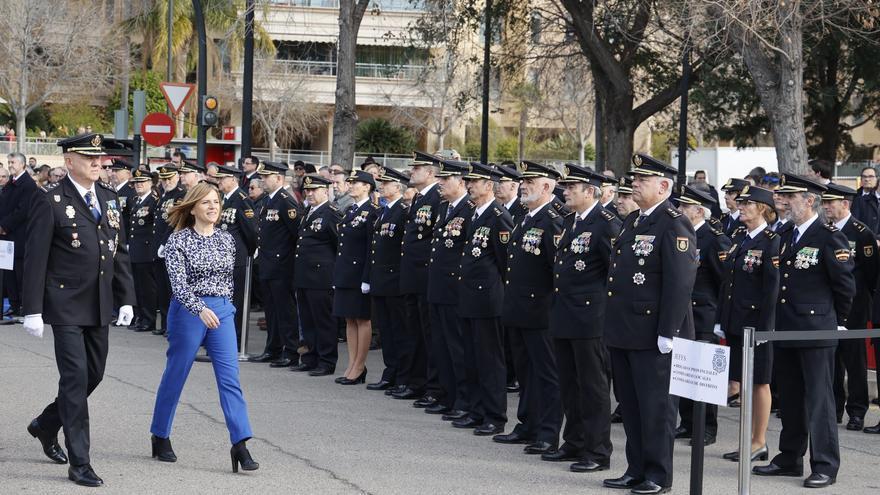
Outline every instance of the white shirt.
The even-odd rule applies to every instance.
[[[730,217],[734,219],[734,220],[738,219],[739,215],[740,215],[740,211],[738,209],[731,212],[730,213]]]
[[[753,230],[748,232],[748,234],[747,234],[749,238],[753,239],[767,228],[767,223],[763,222],[760,226]]]
[[[814,214],[813,216],[802,224],[796,227],[796,229],[798,232],[796,238],[799,240],[810,226],[812,225],[812,223],[818,219],[818,214]]]
[[[481,206],[476,208],[475,211],[475,217],[473,218],[479,218],[486,209],[493,203],[494,199],[491,199]]]
[[[667,198],[663,198],[657,203],[648,209],[646,210],[641,210],[640,208],[640,215],[649,216],[653,213],[656,208],[665,201],[666,201]]]
[[[552,202],[552,199],[541,205],[537,208],[533,210],[529,211],[527,217],[532,217],[539,211]]]
[[[576,215],[576,221],[580,221],[584,220],[589,213],[600,203],[596,202],[582,213]]]
[[[399,197],[393,201],[386,203],[386,208],[390,210],[402,197]]]
[[[704,220],[694,225],[694,229],[695,233],[697,231],[706,223],[705,220]]]
[[[365,198],[358,202],[352,203],[357,206],[358,209],[370,199],[369,195],[365,197]],[[349,209],[351,208],[350,206]]]
[[[128,182],[129,181],[124,181],[124,182],[116,186],[116,191],[118,191],[125,186]]]
[[[420,194],[424,196],[425,195],[439,182],[435,182],[431,184],[420,190]]]
[[[140,196],[138,196],[138,202],[142,202],[143,201],[151,194],[149,190],[146,193]]]
[[[236,190],[233,190],[228,193],[224,195],[223,199],[225,200],[223,201],[230,199],[230,198],[235,191]]]
[[[450,211],[456,207],[458,207],[457,206],[465,196],[467,194],[461,194],[463,195],[453,202],[450,203],[449,208]]]
[[[19,174],[12,178],[13,181],[17,181],[19,179],[26,173],[27,169],[23,169]]]
[[[838,222],[835,222],[834,225],[838,230],[842,230],[845,225],[849,220],[852,214],[848,214],[844,219]]]
[[[510,210],[516,202],[518,199],[518,197],[514,197],[509,203],[507,203],[504,205],[507,210],[510,211]]]
[[[88,207],[95,206],[98,211],[101,212],[101,208],[96,194],[94,183],[92,184],[90,190],[83,187],[71,178],[68,175],[68,178],[75,187]],[[86,202],[85,194],[90,192],[93,199],[93,203],[91,206],[87,200]]]

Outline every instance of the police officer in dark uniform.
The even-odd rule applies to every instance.
[[[149,173],[139,169],[133,169],[131,181],[135,195],[128,201],[129,217],[127,223],[132,226],[128,233],[129,254],[137,301],[136,310],[136,323],[133,330],[137,332],[151,331],[156,329],[156,292],[157,286],[154,265],[155,260],[154,233],[159,197],[152,189],[152,181]]]
[[[873,293],[878,281],[878,257],[875,235],[866,225],[855,218],[850,211],[850,206],[858,194],[855,190],[841,185],[830,183],[822,198],[826,218],[846,236],[854,262],[853,274],[856,282],[856,294],[847,320],[849,328],[859,329],[866,328],[871,318],[871,312]],[[869,406],[866,347],[861,339],[840,340],[837,346],[835,368],[834,385],[837,419],[838,423],[842,422],[843,413],[845,409],[849,418],[846,429],[860,432],[864,426],[864,418]]]
[[[426,400],[434,402],[426,407],[425,412],[431,414],[447,414],[468,409],[468,402],[463,334],[457,309],[458,301],[458,279],[463,247],[466,241],[467,228],[473,214],[474,205],[469,199],[463,178],[471,168],[467,162],[452,160],[442,160],[437,176],[440,180],[440,193],[443,199],[439,204],[437,219],[433,227],[427,291],[432,338],[430,352],[438,371],[441,395],[432,397],[428,396]],[[462,426],[456,422],[453,426]]]
[[[510,242],[503,308],[503,323],[510,339],[516,373],[521,385],[521,395],[517,415],[520,422],[510,434],[497,435],[492,439],[501,443],[526,443],[525,452],[529,454],[543,454],[556,451],[562,418],[562,407],[553,346],[548,330],[550,309],[552,301],[554,254],[562,229],[562,218],[552,206],[553,189],[560,174],[553,168],[524,160],[521,165],[523,200],[531,210],[515,226]]]
[[[291,367],[292,371],[307,372],[311,376],[326,376],[334,373],[338,357],[337,340],[337,320],[332,316],[333,294],[332,280],[338,247],[338,226],[343,216],[329,200],[328,190],[333,182],[318,175],[308,175],[303,178],[303,189],[310,206],[300,226],[295,264],[294,281],[300,313],[303,338],[309,351],[302,356],[300,365]]]
[[[284,188],[284,177],[288,169],[287,163],[264,161],[257,170],[267,189],[267,200],[260,214],[258,242],[260,266],[259,275],[263,294],[267,325],[267,339],[264,351],[261,355],[251,358],[251,362],[270,362],[271,367],[286,367],[298,364],[297,343],[297,307],[292,283],[295,272],[295,259],[301,212],[293,197]]]
[[[573,213],[564,219],[562,235],[558,244],[554,266],[554,287],[553,302],[550,312],[550,333],[553,341],[566,423],[562,436],[564,443],[557,451],[541,455],[544,461],[578,461],[570,468],[577,472],[594,472],[608,469],[612,450],[610,435],[610,364],[602,337],[606,296],[605,285],[612,250],[611,243],[618,236],[621,223],[616,215],[601,205],[602,188],[607,178],[588,169],[567,163],[561,183],[565,185],[566,203]]]
[[[32,202],[28,230],[23,297],[24,327],[30,333],[42,336],[44,322],[52,326],[56,359],[60,377],[57,397],[28,427],[28,432],[40,440],[45,454],[54,462],[65,463],[67,458],[57,443],[57,431],[63,427],[70,463],[68,478],[79,485],[95,487],[103,484],[90,465],[89,449],[90,437],[87,398],[102,380],[108,350],[109,326],[115,306],[119,308],[119,325],[127,325],[132,321],[135,296],[130,270],[124,226],[115,189],[98,181],[101,170],[99,157],[105,154],[100,134],[84,134],[59,141],[69,173],[66,179],[36,193]]]
[[[366,385],[368,390],[390,390],[398,381],[400,354],[399,348],[405,321],[404,305],[400,293],[400,269],[401,247],[408,208],[401,200],[408,178],[400,172],[390,168],[384,168],[384,175],[379,177],[379,191],[386,203],[379,212],[374,226],[368,265],[368,282],[374,310],[373,318],[381,332],[382,346],[382,355],[385,368],[379,381]]]
[[[677,406],[675,398],[668,393],[671,365],[672,337],[694,338],[691,295],[697,271],[695,234],[692,225],[669,201],[677,170],[650,156],[638,154],[633,157],[633,198],[640,208],[626,218],[614,247],[608,279],[606,313],[615,317],[606,319],[604,337],[610,352],[613,373],[627,439],[626,452],[628,468],[622,477],[603,480],[604,486],[611,488],[631,488],[634,493],[664,493],[672,486],[672,457]]]
[[[458,314],[461,319],[465,357],[467,403],[469,411],[452,411],[442,417],[447,420],[453,420],[454,425],[473,427],[475,435],[482,436],[501,434],[507,422],[506,371],[502,329],[500,320],[504,297],[503,278],[506,272],[507,248],[513,228],[513,221],[506,209],[492,194],[502,175],[496,168],[479,163],[471,163],[469,172],[465,177],[470,197],[475,207],[466,231],[458,284]]]
[[[257,247],[257,232],[254,206],[247,194],[239,186],[239,176],[243,173],[235,168],[218,165],[214,176],[223,195],[219,228],[228,232],[233,236],[236,249],[233,273],[233,304],[236,309],[235,325],[237,338],[240,346],[242,327],[242,316],[245,312],[244,303],[247,261],[254,253]]]
[[[679,209],[692,224],[697,238],[697,255],[699,265],[691,297],[696,340],[717,344],[718,339],[714,332],[714,326],[717,318],[718,298],[725,275],[724,262],[731,247],[731,240],[721,231],[710,225],[711,212],[717,203],[710,195],[689,186],[684,186],[680,194],[674,196],[673,202],[678,204]],[[678,401],[681,422],[675,433],[675,438],[691,438],[693,429],[693,401],[683,398]],[[704,441],[706,445],[714,444],[717,436],[717,405],[707,404],[705,420],[706,424]]]
[[[846,236],[835,227],[821,222],[818,214],[820,195],[827,190],[826,186],[800,176],[785,174],[779,191],[788,207],[788,215],[796,227],[781,237],[780,265],[782,277],[777,314],[776,331],[797,331],[845,329],[856,289],[852,258]],[[753,467],[754,474],[770,476],[801,476],[803,472],[803,458],[809,441],[811,456],[810,462],[812,473],[804,482],[805,487],[816,488],[827,487],[835,482],[840,462],[833,389],[834,359],[836,341],[822,340],[818,341],[779,341],[774,346],[776,379],[779,386],[782,424],[778,453],[767,466]]]
[[[155,251],[154,274],[156,282],[156,303],[161,316],[160,328],[153,330],[154,335],[165,335],[167,328],[167,313],[170,303],[171,292],[170,283],[164,259],[164,245],[174,229],[166,222],[171,208],[181,202],[187,191],[179,183],[178,168],[169,162],[158,169],[159,178],[164,191],[160,198],[154,222],[155,234],[153,245]]]
[[[746,180],[734,178],[730,178],[721,188],[725,195],[725,202],[729,211],[721,215],[721,223],[724,233],[729,237],[742,224],[738,220],[739,212],[736,207],[736,198],[739,193],[745,186],[749,184]]]
[[[404,232],[400,272],[401,295],[403,295],[407,320],[400,350],[400,382],[392,395],[395,399],[416,399],[423,408],[434,404],[431,400],[421,400],[424,396],[435,397],[439,395],[438,376],[434,358],[428,354],[431,337],[429,306],[427,301],[428,269],[433,229],[438,213],[438,207],[441,200],[435,175],[439,169],[440,159],[424,153],[414,152],[413,161],[409,164],[411,168],[410,186],[418,189],[408,212]]]
[[[110,167],[111,172],[116,178],[115,188],[119,198],[119,204],[124,220],[126,232],[131,232],[131,227],[130,204],[136,194],[133,186],[131,182],[131,173],[133,166],[129,161],[121,158],[114,158]]]
[[[521,200],[519,193],[522,175],[516,167],[502,164],[496,167],[501,176],[496,187],[496,198],[510,215],[515,225],[529,210]],[[510,343],[510,339],[506,337],[506,333],[502,324],[502,338],[504,347],[506,368],[507,392],[513,393],[521,391],[517,378]]]

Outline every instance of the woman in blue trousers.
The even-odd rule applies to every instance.
[[[240,387],[234,319],[235,309],[232,303],[232,277],[235,253],[234,240],[229,233],[214,228],[220,216],[220,193],[210,184],[200,183],[191,189],[181,203],[173,208],[169,215],[169,224],[174,225],[175,231],[161,250],[164,255],[173,295],[168,314],[168,341],[167,362],[157,394],[151,427],[152,456],[164,462],[175,462],[176,458],[169,439],[177,404],[199,347],[204,344],[211,359],[220,397],[220,402],[233,446],[230,452],[233,472],[237,472],[239,465],[245,470],[256,470],[260,465],[252,459],[244,443],[252,437],[245,401]]]

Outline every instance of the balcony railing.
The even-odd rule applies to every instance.
[[[415,80],[425,70],[425,66],[419,65],[407,65],[356,63],[355,76],[399,80]],[[281,60],[273,60],[271,64],[271,73],[278,74],[295,74],[313,76],[336,76],[336,63],[325,61]]]
[[[374,0],[370,3],[369,10],[378,8],[381,11],[423,11],[424,7],[423,2],[419,1],[413,2],[409,0]],[[269,0],[269,4],[280,6],[308,7],[323,8],[339,8],[339,0]]]

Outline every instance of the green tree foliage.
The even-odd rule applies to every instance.
[[[159,85],[163,80],[163,76],[151,70],[143,71],[144,70],[131,73],[130,85],[131,91],[128,99],[127,106],[130,123],[131,126],[133,119],[133,94],[135,90],[144,90],[146,93],[146,113],[158,112],[163,113],[167,110],[167,105]],[[114,115],[114,110],[121,108],[120,100],[121,98],[121,88],[117,87],[108,103],[107,110],[107,120],[113,123]]]
[[[402,154],[411,153],[416,145],[416,139],[413,133],[407,128],[394,125],[389,120],[382,118],[371,118],[359,122],[356,132],[355,141],[356,151],[360,153],[383,153]]]
[[[71,103],[62,103],[52,104],[49,108],[49,122],[54,133],[59,136],[75,135],[78,128],[90,126],[94,132],[110,132],[112,129],[112,120],[108,121],[104,109],[90,105],[84,102],[75,102]]]

